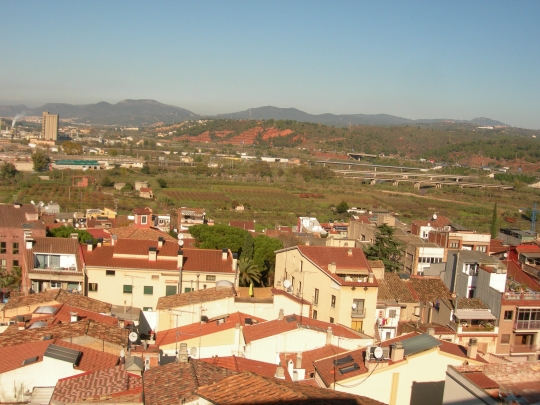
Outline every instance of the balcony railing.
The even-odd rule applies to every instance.
[[[497,329],[492,325],[481,325],[459,324],[458,327],[458,333],[497,333]]]
[[[517,330],[527,330],[540,329],[540,320],[526,320],[522,321],[516,321],[514,324],[514,329]]]
[[[538,351],[538,345],[511,345],[510,348],[510,352],[513,353],[534,353]]]
[[[525,293],[513,292],[505,292],[504,295],[504,299],[509,300],[540,300],[540,292],[529,292]]]
[[[366,309],[364,308],[358,308],[356,309],[352,309],[351,313],[351,317],[354,318],[365,318],[366,314]]]

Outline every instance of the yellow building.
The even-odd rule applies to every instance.
[[[332,323],[338,323],[372,336],[375,334],[375,317],[377,302],[378,282],[361,248],[334,247],[322,246],[298,246],[280,250],[276,252],[275,286],[291,293],[312,303],[312,318]]]

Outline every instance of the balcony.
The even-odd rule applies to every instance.
[[[498,333],[498,328],[489,323],[485,324],[481,325],[459,324],[457,332],[460,333]]]
[[[540,300],[540,292],[529,292],[525,293],[513,292],[505,292],[503,297],[507,300]]]
[[[511,345],[510,348],[510,353],[514,354],[518,354],[535,353],[538,351],[538,345]]]
[[[540,329],[540,320],[524,320],[522,321],[515,321],[513,329],[516,330],[535,330]]]
[[[365,318],[366,316],[366,309],[364,308],[359,308],[355,309],[352,309],[351,312],[351,318]]]

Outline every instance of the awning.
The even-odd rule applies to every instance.
[[[467,309],[463,310],[458,310],[454,312],[455,317],[461,320],[494,320],[498,319],[487,309],[483,310],[476,310]]]

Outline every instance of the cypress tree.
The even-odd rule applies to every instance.
[[[497,211],[497,203],[494,204],[492,219],[491,224],[491,237],[492,239],[496,239],[498,235],[498,230]]]

